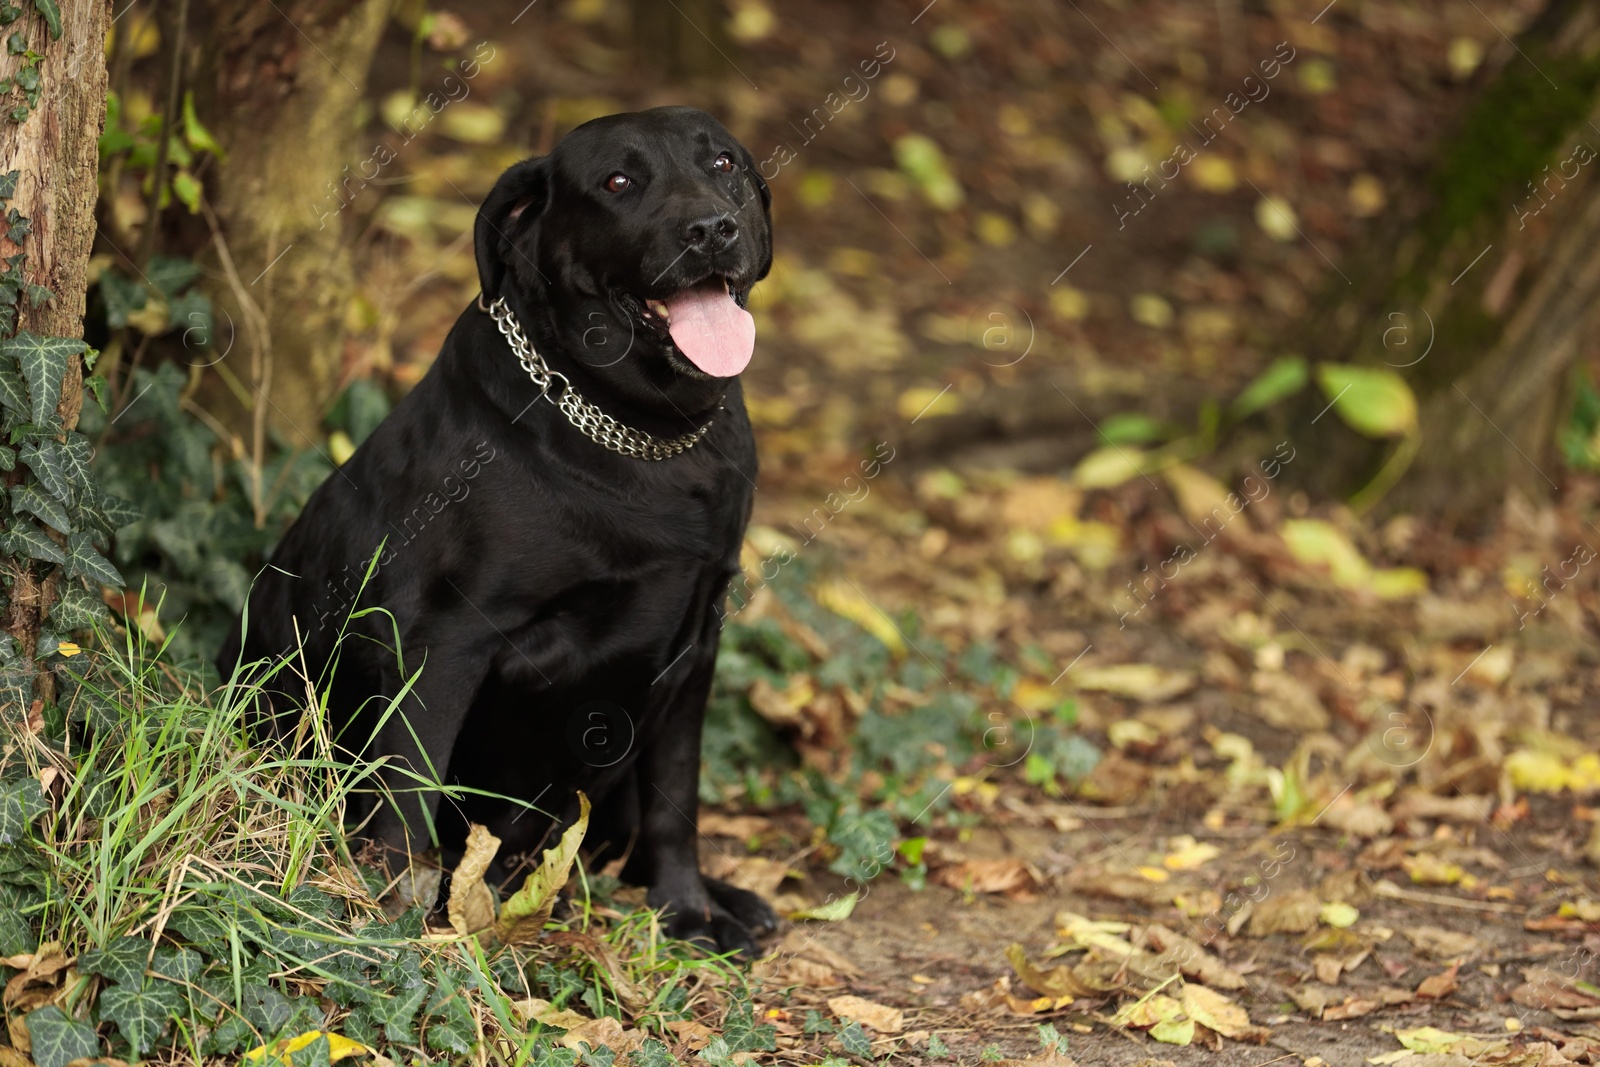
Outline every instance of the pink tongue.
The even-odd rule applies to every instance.
[[[731,377],[741,373],[752,357],[756,326],[750,313],[739,307],[732,297],[719,286],[707,286],[679,293],[664,300],[670,316],[669,329],[672,339],[685,356],[706,374],[717,377]]]

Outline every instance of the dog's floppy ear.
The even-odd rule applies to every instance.
[[[477,212],[474,235],[475,253],[483,298],[490,303],[501,296],[508,270],[508,256],[533,257],[535,242],[525,238],[536,231],[538,220],[549,204],[550,169],[548,157],[538,157],[517,163],[502,174]]]
[[[771,232],[771,190],[761,174],[755,160],[749,151],[740,146],[743,157],[745,171],[759,194],[769,236]],[[771,268],[773,251],[769,237],[762,265],[758,273],[758,279],[766,277]]]
[[[760,196],[765,211],[770,223],[771,193],[767,183],[762,176],[753,155],[742,146],[738,146],[743,157],[743,163],[744,169],[755,186]]]

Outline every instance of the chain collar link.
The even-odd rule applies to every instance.
[[[486,307],[480,294],[478,306],[492,317],[532,381],[540,390],[540,397],[555,403],[569,423],[596,443],[622,455],[653,461],[663,460],[687,451],[709,432],[715,417],[698,429],[672,439],[661,439],[618,422],[579,394],[565,375],[553,370],[535,350],[502,296]],[[560,384],[559,398],[551,398],[551,391],[559,378]]]

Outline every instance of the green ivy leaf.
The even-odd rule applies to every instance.
[[[12,507],[16,512],[34,515],[57,531],[64,533],[72,533],[72,525],[64,506],[40,490],[36,485],[26,483],[13,486],[11,492]]]
[[[205,962],[200,953],[190,948],[162,945],[157,948],[150,967],[152,971],[171,981],[182,983],[191,983],[200,974]]]
[[[225,161],[226,153],[212,135],[200,121],[195,111],[193,93],[189,91],[184,94],[183,110],[184,135],[189,147],[197,151],[206,151],[217,157],[218,161]]]
[[[116,939],[104,948],[85,952],[79,959],[78,968],[80,972],[105,977],[108,981],[124,986],[137,987],[142,985],[151,947],[150,942],[142,938],[127,936]]]
[[[462,1055],[469,1055],[476,1043],[476,1029],[471,1008],[464,991],[465,983],[444,981],[440,983],[429,1002],[425,1015],[428,1021],[426,1033],[427,1045],[434,1050]]]
[[[122,574],[93,547],[91,536],[87,531],[79,531],[70,535],[68,543],[67,573],[69,577],[83,577],[95,582],[120,588],[125,584]]]
[[[374,1020],[383,1026],[385,1035],[391,1043],[413,1046],[418,1042],[411,1023],[428,997],[429,988],[422,976],[420,959],[414,952],[406,952],[400,959],[382,969],[381,977],[391,990],[389,995],[375,1001],[369,1009]]]
[[[141,987],[118,985],[104,990],[99,997],[98,1007],[100,1016],[115,1023],[132,1048],[135,1059],[154,1048],[169,1019],[181,1013],[182,999],[171,985],[147,984]]]
[[[62,503],[71,505],[74,495],[72,483],[64,467],[62,450],[58,442],[51,438],[41,442],[29,442],[20,449],[19,457],[32,471],[43,488]]]
[[[48,617],[51,627],[59,632],[76,632],[92,629],[97,622],[104,624],[110,622],[110,614],[100,597],[86,588],[80,583],[70,583],[61,598],[51,607]]]
[[[34,6],[45,20],[52,39],[57,41],[61,38],[63,31],[60,11],[55,0],[34,0]]]
[[[193,260],[154,254],[145,270],[145,277],[170,300],[176,297],[196,281],[200,273],[200,268]]]
[[[85,379],[85,385],[91,393],[102,412],[109,413],[109,405],[107,401],[107,382],[105,378],[100,376],[93,376]]]
[[[97,499],[97,506],[108,522],[112,532],[145,518],[144,512],[128,501],[109,493],[101,493]]]
[[[33,821],[49,809],[38,779],[30,777],[23,777],[0,782],[0,845],[15,845],[27,839]]]
[[[630,1067],[674,1067],[675,1061],[666,1045],[660,1041],[652,1038],[646,1040],[630,1054],[627,1062]]]
[[[10,471],[15,469],[17,458],[16,453],[13,449],[4,446],[0,446],[0,471]]]
[[[27,382],[32,404],[31,411],[34,422],[43,422],[55,411],[70,357],[81,354],[87,346],[84,340],[58,337],[42,337],[25,330],[0,343],[0,352],[16,358]]]
[[[0,365],[0,406],[25,414],[30,410],[27,389],[20,373],[11,367]]]
[[[113,329],[119,329],[127,325],[130,315],[146,307],[148,300],[148,294],[142,285],[113,269],[107,269],[101,274],[98,285],[107,310],[107,325]]]
[[[872,1060],[871,1042],[860,1023],[851,1021],[838,1032],[838,1039],[844,1050],[852,1055]]]
[[[0,175],[0,203],[7,202],[14,194],[20,175],[20,170],[12,170]]]
[[[27,287],[27,294],[30,306],[36,308],[49,301],[55,299],[55,294],[46,287],[30,283]]]
[[[93,449],[87,437],[76,431],[71,431],[63,442],[52,442],[56,447],[64,474],[75,490],[73,498],[78,499],[83,495],[82,490],[92,489],[94,482],[90,464]]]
[[[188,169],[180,169],[171,179],[171,188],[173,193],[194,215],[200,211],[200,202],[203,192],[203,184]]]
[[[20,518],[13,521],[5,532],[0,535],[0,542],[6,555],[58,564],[66,564],[67,557],[62,547],[48,536],[32,521]]]
[[[75,1060],[97,1057],[101,1054],[101,1045],[93,1027],[68,1017],[54,1004],[30,1012],[26,1018],[32,1058],[37,1067],[64,1067]]]

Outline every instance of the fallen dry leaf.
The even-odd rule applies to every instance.
[[[470,826],[463,857],[453,873],[447,908],[448,919],[453,929],[462,936],[478,932],[492,925],[496,917],[496,895],[485,883],[483,879],[501,844],[501,840],[493,835],[483,826],[474,823]]]
[[[1005,955],[1022,982],[1037,993],[1053,997],[1085,997],[1095,995],[1098,991],[1086,984],[1075,975],[1072,968],[1061,966],[1048,969],[1041,968],[1031,962],[1021,944],[1014,943],[1006,949]]]
[[[701,811],[698,821],[700,834],[711,836],[727,836],[743,841],[758,837],[771,831],[773,827],[772,821],[766,817],[753,815],[730,815],[713,811]]]
[[[858,996],[848,995],[828,999],[827,1006],[839,1018],[847,1022],[856,1022],[883,1034],[896,1034],[903,1030],[904,1019],[902,1010],[874,1002]]]
[[[970,860],[939,868],[933,874],[933,881],[964,892],[1000,893],[1011,895],[1028,894],[1043,884],[1027,864],[1017,859],[995,859],[991,860]]]
[[[1322,904],[1315,894],[1304,888],[1272,895],[1257,903],[1248,923],[1248,931],[1251,936],[1262,937],[1278,933],[1305,933],[1315,928],[1319,920]]]
[[[1193,978],[1208,986],[1227,989],[1238,989],[1247,986],[1244,976],[1208,952],[1197,942],[1164,926],[1154,924],[1143,929],[1143,936],[1149,945],[1177,966],[1186,977]]]
[[[1264,1041],[1271,1033],[1264,1028],[1252,1025],[1246,1010],[1226,996],[1197,983],[1186,983],[1180,998],[1185,1013],[1196,1022],[1226,1037],[1238,1040]]]
[[[1417,986],[1416,993],[1419,997],[1437,999],[1447,996],[1457,991],[1459,984],[1457,976],[1460,963],[1451,966],[1445,971],[1427,977]]]
[[[643,1031],[633,1028],[626,1028],[613,1016],[603,1016],[597,1019],[587,1020],[571,1029],[556,1041],[565,1047],[581,1051],[582,1046],[587,1045],[592,1049],[602,1046],[607,1047],[617,1054],[617,1059],[625,1059],[627,1055],[640,1047],[647,1036]]]
[[[1104,692],[1149,703],[1164,703],[1172,700],[1193,688],[1197,682],[1197,676],[1191,671],[1165,669],[1149,664],[1120,664],[1101,667],[1083,667],[1074,672],[1073,680],[1079,689]]]
[[[543,928],[551,913],[558,893],[565,885],[588,826],[590,803],[585,794],[579,791],[580,815],[576,822],[564,831],[556,846],[544,852],[539,867],[529,874],[521,887],[507,899],[502,907],[496,928],[499,939],[510,945],[533,944],[542,936]]]
[[[1469,935],[1430,925],[1423,925],[1409,928],[1403,928],[1399,931],[1412,943],[1419,953],[1441,960],[1464,960],[1473,956],[1478,952],[1480,944],[1477,939]]]

